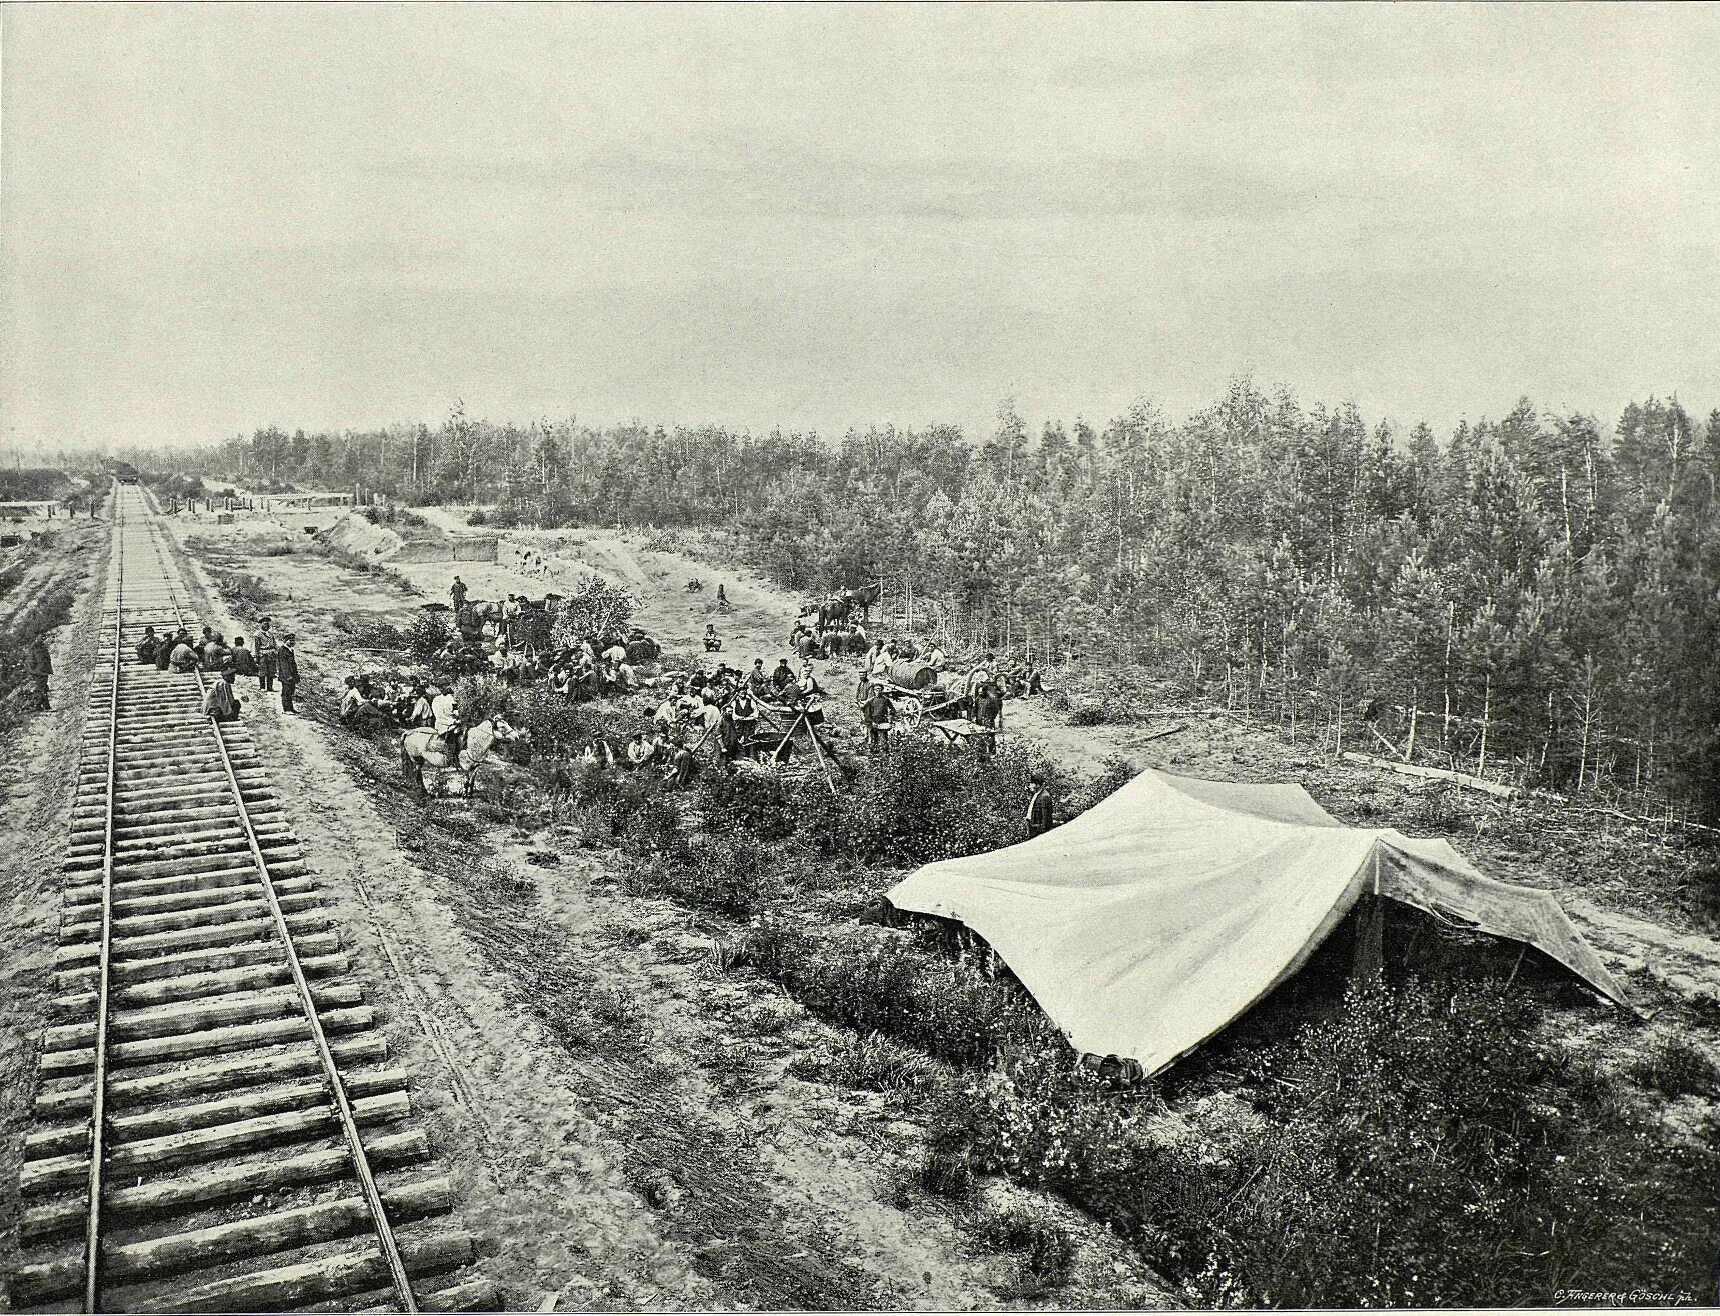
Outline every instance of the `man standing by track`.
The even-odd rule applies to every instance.
[[[285,713],[295,713],[293,698],[299,679],[299,672],[294,645],[296,637],[292,632],[281,635],[277,653],[276,668],[280,683],[281,711]]]
[[[255,638],[255,646],[259,689],[266,691],[273,691],[277,669],[277,641],[271,629],[272,619],[266,616],[260,619],[258,632]]]
[[[38,632],[31,643],[27,656],[27,670],[33,684],[38,708],[46,712],[50,707],[49,679],[53,671],[52,661],[46,642],[46,632]]]

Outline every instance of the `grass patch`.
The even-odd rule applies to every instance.
[[[1670,1098],[1692,1096],[1712,1099],[1720,1089],[1720,1069],[1706,1051],[1683,1037],[1667,1035],[1631,1062],[1628,1073],[1639,1083]]]
[[[1011,1300],[1037,1298],[1062,1285],[1073,1271],[1077,1247],[1074,1235],[1039,1204],[1020,1202],[980,1209],[971,1226],[977,1239],[994,1250],[1016,1255],[1016,1268],[1000,1295]]]

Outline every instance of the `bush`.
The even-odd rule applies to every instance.
[[[624,637],[633,615],[636,604],[629,593],[588,572],[571,588],[552,624],[551,636],[554,647],[576,648],[583,639],[594,637],[604,639]]]
[[[473,526],[485,526],[490,524],[490,515],[482,508],[475,508],[467,515],[467,524]]]
[[[706,772],[697,780],[694,798],[707,830],[726,832],[738,827],[765,841],[780,840],[794,834],[799,816],[799,793],[787,790],[779,773],[770,766],[742,763],[732,772]]]
[[[1697,1096],[1712,1099],[1720,1087],[1720,1068],[1702,1048],[1680,1036],[1672,1035],[1663,1038],[1632,1062],[1629,1072],[1639,1083],[1668,1097]]]
[[[496,677],[467,675],[457,678],[453,692],[463,721],[469,725],[500,715],[507,718],[510,713],[510,699],[512,689]]]
[[[1139,771],[1132,762],[1120,756],[1110,756],[1104,762],[1100,774],[1068,800],[1068,815],[1073,816],[1097,804],[1134,779]]]
[[[975,1234],[988,1246],[999,1251],[1021,1254],[1018,1272],[1004,1295],[1011,1298],[1031,1298],[1040,1296],[1063,1283],[1072,1271],[1076,1252],[1076,1242],[1070,1231],[1055,1220],[1047,1209],[1036,1204],[1014,1203],[1008,1205],[988,1208],[978,1214],[973,1226]]]
[[[447,645],[455,634],[446,614],[432,611],[422,611],[404,633],[405,649],[417,662],[428,665]]]
[[[669,893],[691,905],[734,917],[747,917],[765,911],[781,899],[782,885],[759,838],[740,827],[720,839],[701,837],[687,846],[690,859],[679,871],[671,874],[665,885]],[[654,819],[649,826],[661,826]]]
[[[966,1201],[974,1196],[977,1186],[973,1168],[962,1154],[937,1148],[926,1148],[913,1170],[913,1184],[929,1195],[948,1201]]]
[[[1203,1131],[1200,1139],[1136,1146],[1128,1172],[1110,1175],[1111,1190],[1085,1190],[1115,1216],[1150,1223],[1165,1239],[1160,1259],[1204,1304],[1334,1306],[1535,1304],[1578,1274],[1586,1287],[1628,1289],[1645,1267],[1694,1292],[1712,1259],[1713,1151],[1671,1147],[1624,1115],[1585,1107],[1578,1083],[1593,1083],[1534,1040],[1535,1001],[1491,986],[1453,991],[1412,982],[1402,988],[1352,988],[1338,1017],[1306,1027],[1256,1061],[1262,1116]]]
[[[949,752],[949,748],[926,737],[902,736],[887,754],[867,760],[852,790],[833,802],[830,813],[817,830],[817,840],[827,853],[855,856],[866,862],[908,866],[990,850],[1023,836],[1022,812],[1029,793],[1029,773],[1039,764],[1018,746],[1010,745],[991,759]]]
[[[838,1036],[829,1055],[802,1055],[791,1063],[790,1071],[802,1077],[818,1078],[865,1090],[900,1094],[930,1092],[943,1080],[943,1071],[927,1057],[875,1032],[857,1036],[844,1034]]]
[[[356,617],[348,613],[335,613],[333,619],[336,628],[348,635],[355,647],[403,652],[409,649],[412,638],[410,631],[404,631],[388,622],[372,617]]]

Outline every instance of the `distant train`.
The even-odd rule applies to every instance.
[[[109,471],[120,484],[139,484],[139,474],[135,466],[127,462],[116,460],[110,460],[106,464]]]

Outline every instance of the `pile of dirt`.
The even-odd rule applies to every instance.
[[[327,529],[317,535],[318,540],[331,546],[368,557],[380,559],[391,558],[403,548],[405,542],[397,533],[385,526],[373,524],[357,512],[348,512]]]

